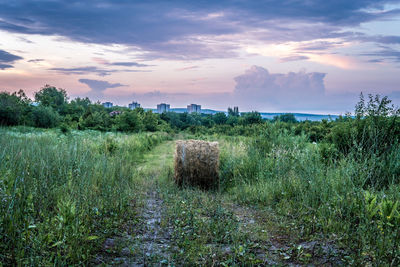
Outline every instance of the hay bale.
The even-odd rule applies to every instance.
[[[179,186],[186,185],[198,186],[204,189],[208,189],[218,184],[219,174],[218,176],[219,162],[219,151],[218,142],[211,142],[196,140],[179,140],[176,142],[175,163],[175,181]]]

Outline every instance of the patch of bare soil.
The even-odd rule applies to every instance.
[[[307,241],[299,239],[298,235],[291,229],[284,229],[276,223],[274,223],[273,217],[265,211],[230,203],[226,205],[236,216],[241,225],[241,231],[247,233],[252,243],[257,244],[253,250],[254,255],[268,265],[305,266],[344,266],[342,259],[344,252],[336,246],[334,242],[329,240],[317,240]]]
[[[163,225],[162,217],[163,209],[163,202],[156,190],[147,192],[137,223],[127,226],[125,232],[121,235],[106,239],[103,244],[102,253],[96,257],[94,264],[102,266],[114,265],[117,266],[167,266],[171,264],[171,258],[169,253],[171,246],[170,242],[171,238],[171,231],[169,227]]]

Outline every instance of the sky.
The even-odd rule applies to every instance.
[[[117,105],[126,105],[136,100],[144,107],[153,107],[162,102],[170,103],[172,107],[183,107],[191,103],[201,104],[203,108],[223,110],[233,106],[239,106],[240,111],[283,112],[302,112],[320,114],[342,114],[353,111],[361,93],[388,96],[396,106],[400,106],[400,1],[372,0],[286,0],[213,0],[130,1],[94,0],[88,1],[60,0],[0,1],[0,91],[11,92],[22,89],[31,97],[46,84],[65,89],[71,99],[78,97],[88,97],[94,101],[110,101]]]

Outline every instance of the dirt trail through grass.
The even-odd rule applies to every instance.
[[[334,256],[335,251],[327,251],[330,247],[322,246],[320,242],[304,242],[292,237],[290,231],[281,231],[278,220],[271,210],[242,206],[231,200],[229,194],[212,191],[207,192],[192,188],[183,189],[176,187],[172,180],[172,173],[174,142],[171,141],[160,145],[145,155],[143,161],[138,168],[137,179],[139,187],[137,209],[138,215],[126,228],[121,234],[106,240],[103,246],[104,253],[96,259],[98,264],[126,266],[186,266],[201,265],[212,266],[273,265],[302,265],[313,264],[330,266],[338,264]]]
[[[139,191],[137,204],[138,216],[122,229],[121,233],[105,240],[102,253],[97,258],[95,263],[102,265],[136,266],[155,265],[164,265],[171,261],[171,257],[169,254],[171,247],[171,231],[168,225],[163,224],[164,203],[160,197],[158,180],[160,176],[168,175],[169,167],[172,159],[171,150],[173,146],[173,142],[167,142],[158,146],[143,156],[143,161],[139,166],[136,173]]]

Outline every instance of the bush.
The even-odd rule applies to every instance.
[[[321,159],[326,163],[331,163],[339,158],[339,152],[334,144],[328,143],[322,143],[318,144],[318,149]]]
[[[0,92],[0,125],[17,125],[27,123],[26,118],[27,113],[30,111],[30,101],[26,97],[24,92],[21,89],[18,93],[14,92],[12,95],[7,92]]]
[[[67,124],[63,123],[60,125],[60,129],[61,133],[65,134],[65,135],[70,133],[70,130]]]
[[[124,112],[116,118],[116,128],[118,131],[131,132],[138,132],[144,129],[143,121],[140,114],[135,110],[130,110]]]
[[[262,118],[259,112],[255,111],[251,111],[253,112],[244,113],[239,119],[239,123],[243,125],[258,124],[263,122]]]
[[[226,123],[228,118],[227,117],[224,112],[220,112],[216,113],[213,117],[214,122],[219,125],[224,124]]]
[[[64,109],[67,102],[67,94],[65,90],[63,89],[58,89],[55,87],[49,85],[45,85],[40,91],[35,93],[35,101],[39,103],[41,105],[51,107],[59,112],[63,110]]]
[[[111,119],[109,114],[104,111],[93,111],[92,109],[88,109],[86,112],[80,119],[78,127],[81,129],[90,129],[95,130],[106,131],[111,129]]]
[[[282,114],[278,116],[274,116],[273,120],[274,122],[277,121],[285,122],[290,123],[294,123],[298,122],[295,117],[294,114],[290,113],[285,113],[287,114]]]
[[[143,121],[145,130],[147,131],[151,131],[152,132],[157,131],[158,127],[158,115],[153,113],[152,112],[151,110],[146,112],[145,111]]]
[[[39,105],[39,106],[33,108],[32,112],[32,116],[34,124],[36,127],[45,128],[50,128],[55,127],[59,124],[60,120],[60,118],[59,114],[50,107],[43,106]]]

